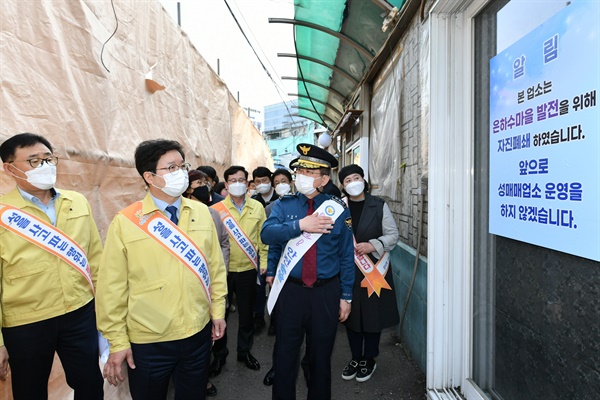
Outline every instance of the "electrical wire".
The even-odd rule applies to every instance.
[[[254,34],[250,25],[245,18],[243,13],[238,4],[237,1],[233,0],[233,4],[237,7],[238,12],[241,18],[247,27],[250,34],[257,46],[269,67],[270,67],[272,71],[276,71],[276,68],[272,64],[267,54],[263,49],[259,41]],[[283,92],[281,93],[285,93],[281,86],[285,86],[282,80],[276,75],[278,82],[275,87]]]
[[[105,69],[110,73],[110,71],[106,66],[104,63],[103,58],[103,53],[105,46],[116,33],[118,28],[118,20],[113,0],[111,0],[111,3],[116,23],[115,29],[108,39],[103,43],[101,51],[100,58],[102,64]]]
[[[239,29],[251,48],[262,67],[265,72],[272,82],[276,88],[278,94],[285,106],[288,112],[288,114],[294,126],[296,124],[292,116],[292,114],[286,102],[281,95],[280,89],[278,88],[277,84],[272,76],[257,53],[254,47],[250,41],[244,30],[240,24],[237,18],[233,12],[227,0],[223,0]]]

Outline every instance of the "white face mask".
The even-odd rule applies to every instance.
[[[310,195],[316,191],[314,184],[315,178],[299,174],[297,174],[295,184],[298,191],[306,196]]]
[[[358,196],[363,193],[364,189],[365,186],[364,181],[353,181],[345,186],[345,191],[351,196]]]
[[[176,197],[180,196],[187,189],[189,185],[189,177],[187,171],[180,169],[174,172],[161,176],[165,181],[165,187],[158,189],[160,189],[169,196]],[[153,174],[157,176],[159,175]],[[151,185],[155,187],[155,185]]]
[[[229,194],[235,197],[240,197],[246,194],[247,190],[247,186],[245,184],[238,182],[227,185],[228,186],[228,190],[227,188]]]
[[[56,180],[56,176],[57,174],[55,165],[51,165],[45,162],[38,167],[26,172],[24,172],[19,169],[15,167],[18,170],[22,172],[27,176],[26,181],[35,187],[41,190],[48,190],[54,187]],[[23,179],[24,178],[16,177],[19,179]]]
[[[246,192],[248,192],[249,196],[253,196],[259,192],[255,189],[250,189]]]
[[[270,183],[266,183],[264,184],[260,184],[256,186],[257,191],[261,194],[265,194],[269,192],[271,189],[271,185]]]
[[[291,187],[290,184],[284,183],[279,183],[275,188],[276,193],[281,197],[287,194],[291,191]]]

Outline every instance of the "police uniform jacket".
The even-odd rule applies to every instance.
[[[359,285],[365,276],[355,264],[355,282],[353,290],[353,299],[351,312],[345,323],[348,328],[356,332],[370,332],[375,333],[380,332],[385,328],[399,324],[399,318],[391,264],[385,277],[392,290],[381,289],[379,298],[375,292],[369,298],[367,290]],[[377,250],[368,255],[375,264],[385,251],[391,251],[396,245],[399,237],[397,227],[389,208],[381,198],[366,193],[362,213],[356,229],[354,233],[357,243],[370,242]]]
[[[341,284],[341,299],[351,300],[354,281],[354,268],[351,220],[349,211],[346,207],[343,212],[337,219],[329,234],[323,234],[316,243],[317,249],[317,279],[326,279],[339,275]],[[286,243],[291,239],[299,236],[302,232],[299,226],[299,220],[307,216],[308,206],[307,197],[302,194],[298,193],[291,195],[286,195],[274,204],[269,217],[263,226],[261,236],[264,242],[269,245],[269,261],[266,276],[275,276],[276,268]],[[330,195],[320,194],[313,198],[315,211],[324,201],[334,198]],[[302,258],[291,272],[289,277],[301,279],[302,274]]]
[[[1,327],[13,327],[40,321],[59,316],[78,309],[90,302],[93,298],[93,291],[85,277],[62,259],[31,243],[12,232],[0,227]],[[55,203],[56,215],[56,227],[78,244],[86,253],[94,282],[95,283],[102,250],[102,243],[88,202],[84,196],[77,192],[61,189]],[[0,202],[20,209],[50,224],[50,219],[41,209],[23,198],[20,191],[16,188],[0,198]],[[0,346],[5,344],[0,333]]]
[[[110,351],[115,352],[130,348],[130,342],[141,344],[183,339],[192,336],[204,328],[210,319],[223,319],[225,315],[226,271],[215,226],[207,207],[200,202],[182,198],[178,227],[186,233],[203,253],[208,264],[212,305],[208,301],[199,278],[146,233],[119,212],[112,221],[108,231],[98,277],[96,306],[98,327],[111,346]],[[160,211],[148,193],[142,202],[142,211],[144,215]]]

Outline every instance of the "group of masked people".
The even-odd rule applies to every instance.
[[[135,166],[147,189],[145,197],[118,212],[111,222],[103,246],[87,199],[75,191],[55,188],[58,160],[49,141],[38,134],[24,133],[13,136],[0,144],[0,156],[5,174],[13,178],[17,187],[0,197],[0,379],[6,379],[10,369],[14,399],[48,398],[48,381],[55,353],[59,356],[75,399],[103,399],[103,379],[115,386],[124,381],[126,368],[130,392],[133,399],[165,399],[171,383],[177,399],[202,399],[216,394],[216,388],[207,379],[220,373],[228,357],[226,320],[235,293],[238,315],[237,360],[252,370],[260,370],[260,363],[251,353],[255,331],[264,326],[264,309],[272,316],[270,330],[275,336],[272,367],[262,382],[272,386],[272,399],[296,399],[296,379],[302,364],[310,399],[331,399],[331,356],[339,322],[345,323],[350,351],[349,362],[341,372],[342,379],[364,382],[375,372],[382,329],[399,323],[389,253],[399,240],[392,212],[382,199],[369,194],[363,170],[356,164],[338,170],[343,199],[331,181],[332,170],[338,167],[337,159],[325,150],[310,144],[297,145],[300,156],[290,163],[296,181],[286,168],[273,172],[262,166],[251,173],[257,192],[249,196],[249,171],[235,164],[224,171],[222,183],[211,166],[202,166],[192,171],[180,143],[164,139],[144,141],[134,151]],[[98,361],[99,345],[104,340],[110,345],[108,358],[101,372]],[[270,287],[268,301],[264,291]]]

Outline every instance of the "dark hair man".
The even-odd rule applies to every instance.
[[[290,163],[290,168],[296,168],[296,194],[285,196],[276,202],[261,232],[262,239],[269,247],[267,282],[272,285],[268,306],[277,319],[276,330],[277,338],[274,351],[274,363],[275,375],[272,398],[281,399],[295,398],[295,387],[299,361],[299,352],[306,332],[309,371],[308,390],[310,398],[331,399],[331,357],[338,323],[346,320],[349,314],[355,276],[351,218],[348,209],[342,201],[321,192],[329,181],[331,169],[337,167],[338,162],[329,152],[310,144],[299,144],[297,148],[301,156]],[[339,314],[331,311],[339,309]]]
[[[252,198],[258,201],[265,207],[272,202],[278,199],[279,197],[275,192],[272,183],[272,172],[268,168],[260,166],[256,168],[252,173],[257,192]]]
[[[228,281],[228,286],[236,295],[238,307],[239,325],[237,337],[237,360],[245,363],[249,369],[256,370],[260,369],[260,364],[250,352],[252,348],[254,331],[253,322],[253,311],[256,300],[256,282],[257,272],[264,274],[266,270],[267,260],[267,248],[260,239],[260,230],[266,218],[264,208],[260,203],[247,196],[247,183],[248,173],[243,166],[231,166],[224,173],[225,182],[229,194],[223,201],[211,206],[219,212],[222,220],[230,235],[230,259]],[[226,360],[219,360],[220,365],[224,364]]]
[[[149,140],[139,144],[135,151],[135,166],[149,189],[145,198],[120,211],[112,221],[108,231],[99,274],[97,296],[98,328],[109,341],[111,353],[104,369],[105,376],[113,386],[124,380],[121,371],[122,364],[126,361],[129,367],[129,387],[133,399],[153,399],[166,398],[169,382],[173,376],[176,398],[204,399],[206,395],[212,341],[221,338],[225,329],[226,271],[216,229],[207,207],[199,202],[181,197],[188,187],[189,164],[185,163],[183,150],[178,142],[167,140]]]
[[[210,206],[213,205],[221,201],[225,198],[219,193],[214,191],[216,184],[220,182],[216,170],[212,166],[205,165],[201,166],[195,169],[202,172],[207,175],[211,188],[209,195],[209,200],[206,205]]]
[[[53,152],[52,146],[44,137],[30,133],[21,133],[10,138],[0,145],[0,155],[5,173],[16,181],[16,188],[0,198],[0,273],[2,278],[0,352],[0,379],[6,379],[9,363],[12,371],[12,390],[14,399],[39,399],[48,397],[48,382],[56,350],[60,357],[69,386],[74,389],[75,398],[103,399],[103,380],[98,364],[98,336],[95,317],[94,290],[102,249],[101,240],[87,200],[77,192],[55,188],[57,159]]]

